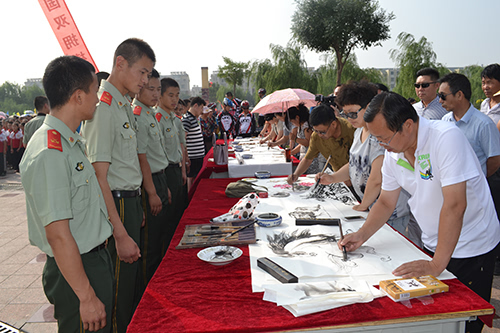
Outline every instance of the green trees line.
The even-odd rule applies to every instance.
[[[44,95],[44,91],[35,85],[31,86],[22,86],[7,81],[3,83],[0,87],[0,110],[11,115],[18,113],[22,115],[25,110],[34,110],[33,102],[35,97],[40,95]]]
[[[291,41],[285,46],[270,44],[271,59],[241,62],[222,56],[224,65],[218,67],[218,76],[224,79],[228,86],[221,86],[215,83],[209,89],[209,98],[211,102],[222,101],[226,91],[233,91],[234,95],[255,105],[258,88],[265,88],[267,93],[286,88],[301,88],[316,94],[328,95],[334,91],[336,85],[350,81],[367,80],[374,83],[389,84],[381,72],[374,68],[360,68],[354,53],[355,48],[366,49],[379,45],[390,37],[389,24],[395,17],[392,13],[380,8],[377,0],[296,0],[297,8],[291,19]],[[418,70],[425,67],[434,67],[443,75],[451,71],[439,62],[430,42],[424,36],[418,40],[409,33],[401,31],[397,37],[397,49],[390,50],[389,56],[400,70],[394,90],[407,98],[416,96],[413,85],[416,79],[415,75]],[[21,87],[6,81],[0,88],[0,110],[15,113],[31,108],[34,96],[44,93],[37,86]],[[483,97],[480,74],[483,68],[477,64],[463,68],[462,73],[469,77],[472,87],[472,102],[477,108]],[[318,52],[324,62],[318,69],[308,67],[302,53],[303,48]],[[248,86],[253,87],[253,91],[248,90]],[[247,89],[242,89],[245,82]]]

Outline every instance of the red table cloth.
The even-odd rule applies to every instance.
[[[273,303],[262,300],[263,293],[252,293],[248,246],[239,246],[244,253],[240,258],[225,266],[214,266],[197,259],[197,253],[200,249],[175,249],[183,234],[185,225],[192,224],[208,223],[209,219],[227,212],[239,199],[227,198],[224,193],[226,185],[236,179],[202,179],[180,223],[166,255],[147,288],[128,328],[128,332],[260,332],[307,329],[389,320],[412,317],[440,315],[463,312],[466,318],[468,311],[495,309],[456,279],[444,281],[451,287],[448,293],[433,295],[434,303],[426,305],[417,300],[413,300],[411,309],[386,297],[379,298],[369,303],[351,305],[318,313],[296,318],[289,312]],[[491,325],[493,314],[482,318],[486,323]]]

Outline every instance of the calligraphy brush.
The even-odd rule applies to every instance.
[[[325,171],[328,165],[330,158],[331,160],[331,155],[330,155],[326,162],[324,167],[321,173],[320,172],[320,176],[313,187],[311,191],[312,194],[316,189],[319,184],[321,177],[321,176]]]
[[[225,241],[228,237],[229,238],[239,232],[243,230],[257,222],[257,220],[255,220],[245,225],[221,239],[221,241]]]
[[[339,218],[338,224],[340,232],[340,241],[342,241],[344,237],[343,235],[342,226],[340,219]],[[342,246],[343,256],[343,261],[347,261],[347,252],[345,246]]]

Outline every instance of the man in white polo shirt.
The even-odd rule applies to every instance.
[[[355,250],[374,234],[388,219],[393,211],[402,187],[411,194],[409,205],[422,231],[422,239],[426,251],[432,256],[432,260],[419,260],[406,263],[395,269],[392,274],[406,278],[430,274],[437,276],[445,269],[451,271],[462,282],[486,300],[490,300],[494,263],[500,236],[500,227],[485,177],[475,154],[463,133],[454,125],[446,122],[430,121],[417,115],[410,103],[403,97],[395,93],[382,93],[374,97],[364,115],[369,130],[386,150],[382,171],[382,191],[378,200],[372,208],[363,227],[356,232],[345,236],[339,246],[345,246],[348,251]],[[482,328],[482,321],[475,321],[467,324],[467,332],[480,332]]]

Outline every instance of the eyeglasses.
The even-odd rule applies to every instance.
[[[393,135],[390,140],[386,143],[381,141],[377,139],[377,143],[381,145],[386,147],[390,145],[391,142],[399,131],[400,131],[401,128],[397,130]]]
[[[330,122],[330,123],[325,131],[318,131],[314,129],[312,130],[315,132],[319,134],[320,135],[326,135],[326,134],[328,131],[330,127],[333,122],[334,121]]]
[[[356,112],[352,112],[344,113],[344,110],[340,110],[339,113],[342,117],[347,118],[357,119],[358,117],[359,112],[363,109],[363,107],[359,107],[361,108]]]
[[[433,84],[437,82],[435,81],[432,82],[419,84],[420,83],[415,83],[414,86],[415,88],[419,89],[420,87],[425,88],[427,88],[431,85],[429,84]]]
[[[445,101],[447,96],[453,94],[455,94],[451,92],[447,94],[439,93],[437,95],[438,97],[444,101]]]

